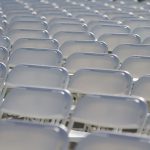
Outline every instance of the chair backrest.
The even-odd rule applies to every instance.
[[[39,21],[15,21],[9,24],[9,29],[8,29],[10,33],[12,30],[20,29],[33,30],[46,30],[47,28],[47,23],[42,21],[43,20]]]
[[[106,54],[87,53],[75,53],[71,55],[66,59],[66,61],[64,66],[70,73],[74,73],[78,70],[87,68],[94,69],[117,69],[119,67],[119,63],[120,63],[118,58],[114,55]]]
[[[40,39],[34,38],[36,39],[30,38],[21,38],[23,39],[19,39],[12,45],[12,49],[10,50],[15,51],[16,49],[23,48],[29,48],[44,49],[58,49],[59,47],[59,45],[57,41],[52,39]]]
[[[87,31],[87,27],[88,26],[77,23],[55,23],[53,24],[48,26],[48,31],[50,36],[52,36],[57,33],[61,31],[65,31],[76,32],[82,32]]]
[[[150,75],[145,75],[147,76],[144,76],[140,78],[134,83],[131,91],[131,95],[139,96],[144,98],[145,100],[149,102],[150,100],[150,91],[149,93],[150,87]]]
[[[52,37],[57,40],[58,40],[58,41],[60,45],[60,46],[66,42],[68,41],[72,41],[76,40],[77,42],[77,40],[82,41],[86,41],[90,40],[94,41],[95,39],[95,37],[93,36],[94,35],[88,32],[65,32],[61,31],[57,33]]]
[[[108,49],[105,43],[101,42],[93,41],[68,41],[61,45],[60,50],[62,52],[63,58],[67,58],[74,53],[98,53],[96,54],[101,53],[107,53],[108,51]]]
[[[59,66],[61,65],[62,57],[62,53],[57,50],[41,49],[22,48],[18,48],[20,49],[17,49],[13,52],[12,53],[10,56],[9,60],[8,65],[10,68],[14,67],[20,64],[38,65],[41,66]]]
[[[123,22],[123,24],[128,25],[130,27],[132,31],[136,28],[141,27],[146,27],[150,26],[150,20],[138,19],[130,19],[132,20],[127,20]]]
[[[43,125],[17,121],[13,120],[14,121],[2,120],[0,122],[0,134],[1,142],[0,140],[1,149],[7,150],[11,149],[20,150],[32,149],[41,150],[47,150],[51,149],[56,150],[67,150],[68,148],[68,143],[69,141],[66,132],[60,128],[56,126],[48,125]],[[8,143],[9,140],[9,145]]]
[[[139,35],[143,42],[146,38],[150,37],[150,26],[148,27],[143,27],[135,28],[133,31],[133,33]]]
[[[107,70],[89,69],[82,69],[78,71],[77,71],[74,75],[70,77],[70,80],[68,85],[68,89],[73,93],[80,93],[99,94],[111,94],[122,95],[129,94],[129,92],[131,88],[132,83],[132,79],[130,75],[126,72],[117,70]]]
[[[31,30],[21,29],[18,29],[11,31],[8,36],[10,37],[11,44],[13,45],[18,39],[25,38],[31,38],[44,39],[48,39],[49,37],[48,32],[45,30]]]
[[[150,65],[150,57],[142,56],[130,56],[132,57],[128,57],[122,64],[120,68],[121,70],[125,70],[129,72],[132,76],[133,78],[137,79],[141,77],[142,76],[150,74],[150,69],[149,71]]]
[[[90,30],[93,34],[94,32],[94,35],[97,39],[104,34],[111,33],[115,33],[113,34],[118,33],[130,33],[130,29],[126,26],[120,25],[97,25],[95,26]]]
[[[79,96],[76,107],[71,117],[71,122],[72,120],[73,124],[76,122],[81,123],[87,125],[91,125],[95,126],[99,128],[103,127],[106,131],[108,127],[109,128],[117,130],[117,129],[120,130],[125,129],[129,131],[129,129],[137,129],[138,132],[141,132],[144,127],[148,111],[148,109],[147,104],[143,98],[136,97],[122,96],[102,95],[84,95],[80,97]],[[91,131],[89,128],[88,132],[92,132],[92,128]],[[83,131],[86,129],[82,129]]]
[[[63,68],[55,67],[42,66],[26,65],[17,65],[19,66],[14,67],[8,74],[6,81],[6,88],[11,88],[23,86],[31,87],[48,88],[65,88],[68,81],[68,75],[67,71]]]
[[[11,45],[10,40],[8,37],[4,36],[0,36],[0,46],[5,48],[9,50],[10,50]]]
[[[98,41],[102,41],[106,43],[108,47],[109,52],[110,51],[113,51],[113,49],[122,44],[140,44],[141,41],[140,40],[139,36],[132,34],[104,34],[100,37],[99,37]]]
[[[141,45],[137,44],[122,44],[124,45],[120,45],[115,48],[112,53],[118,56],[120,61],[122,62],[128,58],[128,57],[137,55],[138,56],[150,56],[150,45],[146,45],[140,44]]]
[[[33,118],[45,120],[55,119],[60,121],[61,120],[66,120],[69,116],[70,110],[72,103],[72,98],[70,92],[65,90],[51,89],[29,88],[23,87],[21,88],[15,88],[8,91],[3,100],[0,110],[2,114],[7,114],[16,116],[20,117],[29,118],[33,119]],[[20,98],[21,96],[21,100]]]
[[[117,25],[117,23],[111,20],[101,20],[97,21],[91,21],[87,24],[89,32],[90,30],[91,32],[91,30],[94,26],[101,25]]]
[[[1,63],[0,64],[0,93],[4,87],[4,83],[6,79],[8,72],[5,64]]]
[[[126,150],[128,147],[128,150],[149,150],[150,144],[150,139],[147,137],[133,136],[121,134],[116,134],[105,132],[98,132],[100,133],[95,133],[91,134],[85,138],[80,142],[78,144],[76,148],[76,150],[97,150],[101,149],[110,150],[118,150],[116,149]]]

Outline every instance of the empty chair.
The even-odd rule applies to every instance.
[[[0,62],[5,63],[3,64],[7,64],[7,63],[9,57],[9,53],[7,49],[3,47],[0,47]]]
[[[145,123],[148,111],[147,103],[146,103],[144,99],[137,97],[122,96],[102,95],[83,95],[78,99],[76,107],[71,117],[71,124],[70,128],[74,130],[86,131],[86,128],[82,128],[87,125],[87,132],[91,132],[95,129],[91,127],[94,126],[97,128],[94,130],[100,130],[102,127],[105,130],[109,129],[121,131],[125,130],[129,132],[131,132],[134,128],[135,132],[141,132],[144,127],[144,123]],[[80,123],[84,125],[84,126],[77,129],[73,127],[75,123]]]
[[[147,100],[147,102],[150,102],[150,91],[149,93],[150,87],[150,75],[145,75],[147,76],[144,76],[140,78],[134,83],[131,91],[131,95],[139,96],[145,98],[143,99]]]
[[[117,23],[113,21],[109,20],[102,20],[98,21],[91,21],[87,24],[89,31],[95,26],[98,25],[117,25]]]
[[[7,115],[12,115],[12,119],[15,116],[19,118],[30,118],[32,123],[33,119],[41,119],[43,122],[48,119],[47,123],[56,124],[54,120],[58,122],[63,120],[63,122],[67,120],[69,116],[70,110],[72,103],[72,98],[69,92],[70,91],[54,89],[49,89],[31,88],[22,87],[20,88],[15,88],[8,91],[4,98],[4,100],[1,105],[0,109],[2,116],[2,118],[7,118]]]
[[[130,75],[127,72],[115,70],[107,70],[89,69],[82,69],[74,73],[74,75],[70,77],[70,80],[68,85],[68,89],[73,93],[79,93],[96,94],[111,94],[122,95],[129,94],[130,89],[132,84],[132,79]]]
[[[33,30],[46,30],[47,28],[47,23],[43,21],[44,22],[40,21],[17,21],[10,23],[8,28],[8,32],[9,32],[16,29],[20,29]]]
[[[79,18],[84,20],[87,25],[90,21],[94,21],[105,20],[106,19],[107,21],[107,18],[101,15],[95,14],[86,14],[82,13],[84,14],[80,14],[75,17],[78,18]]]
[[[47,24],[51,25],[57,23],[82,23],[79,19],[68,17],[63,17],[59,18],[54,18]]]
[[[141,45],[137,44],[122,44],[124,45],[120,45],[115,48],[112,53],[118,56],[120,61],[122,62],[126,59],[131,56],[137,55],[138,56],[150,56],[150,45],[145,45],[139,44]]]
[[[99,37],[98,41],[103,41],[107,44],[108,48],[109,51],[113,51],[113,49],[122,44],[138,44],[140,43],[140,39],[137,35],[131,34],[104,34],[100,37]]]
[[[130,27],[132,31],[133,30],[136,29],[134,28],[143,27],[149,27],[150,25],[150,20],[138,19],[130,19],[132,20],[127,20],[122,23]]]
[[[118,68],[119,64],[119,59],[114,55],[104,54],[88,53],[75,53],[71,55],[67,58],[67,59],[64,66],[70,73],[75,73],[77,70],[90,68],[93,69],[114,69]]]
[[[43,49],[35,49],[23,48],[19,48],[21,49],[16,49],[10,56],[9,60],[8,65],[10,68],[20,64],[39,65],[37,66],[59,66],[61,65],[62,55],[59,51],[55,50]]]
[[[51,36],[52,36],[57,33],[61,31],[65,31],[76,32],[83,32],[87,30],[87,27],[84,25],[82,25],[78,23],[56,23],[48,26],[48,31]]]
[[[10,39],[12,46],[14,43],[15,42],[19,39],[24,38],[33,38],[44,39],[48,39],[49,37],[48,32],[45,30],[31,30],[21,29],[17,29],[12,31],[7,35],[11,38]]]
[[[108,49],[105,43],[96,41],[69,41],[65,42],[65,43],[61,45],[60,49],[63,55],[63,58],[67,58],[68,57],[74,53],[79,53],[77,52],[82,53],[107,53],[108,51]]]
[[[133,33],[137,34],[138,35],[139,35],[143,42],[146,38],[150,37],[150,27],[138,27],[140,28],[135,28],[133,31]]]
[[[97,39],[104,34],[109,33],[115,33],[113,34],[118,33],[129,33],[130,31],[130,30],[127,26],[117,25],[97,25],[95,26],[90,30],[93,34],[94,32],[94,35]]]
[[[59,44],[61,45],[66,42],[69,41],[75,41],[73,40],[84,41],[93,40],[94,42],[95,39],[93,35],[94,34],[92,34],[88,32],[66,32],[68,31],[65,32],[61,31],[57,33],[52,37],[57,40],[58,40]]]
[[[100,133],[95,133],[91,134],[85,138],[77,145],[76,150],[98,150],[102,149],[109,150],[109,149],[113,150],[117,150],[121,149],[122,150],[126,150],[128,147],[128,150],[149,150],[150,145],[150,141],[149,137],[144,137],[129,135],[119,134],[104,132],[98,132]]]
[[[0,123],[0,137],[1,139],[0,144],[2,149],[4,150],[8,150],[12,149],[19,150],[33,149],[40,150],[47,150],[51,149],[56,150],[67,150],[68,144],[68,138],[66,132],[60,128],[56,126],[48,125],[50,126],[37,124],[33,123],[30,123],[18,121],[1,120]],[[9,140],[9,145],[8,143]]]
[[[12,51],[13,51],[20,48],[29,48],[44,49],[58,49],[59,47],[59,45],[57,41],[53,39],[38,39],[34,38],[36,39],[28,38],[21,38],[23,39],[18,39],[12,46]]]
[[[128,57],[122,64],[120,68],[121,70],[125,70],[129,72],[132,76],[133,78],[137,79],[141,77],[142,76],[150,74],[150,57],[142,56],[130,56],[132,57]]]
[[[29,65],[19,65],[15,67],[8,73],[6,81],[6,89],[9,88],[11,88],[23,86],[31,87],[48,88],[65,88],[68,81],[68,75],[67,71],[63,68],[55,67],[39,66]]]

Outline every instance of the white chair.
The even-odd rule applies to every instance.
[[[72,98],[69,92],[70,91],[54,89],[50,89],[30,88],[23,87],[19,88],[16,88],[9,90],[3,99],[2,105],[0,106],[0,110],[3,119],[6,118],[7,120],[7,115],[11,115],[13,120],[14,115],[15,116],[22,119],[23,121],[26,117],[27,118],[31,119],[31,122],[34,122],[34,119],[37,119],[37,122],[43,122],[44,124],[44,120],[47,123],[61,125],[67,121],[70,113],[70,109],[72,104]],[[58,122],[63,121],[60,123]]]
[[[2,90],[4,87],[4,85],[7,75],[8,72],[5,64],[1,63],[0,64],[0,92],[2,92]]]
[[[93,34],[94,32],[94,35],[97,39],[104,34],[111,33],[115,33],[113,34],[118,33],[130,33],[130,29],[126,26],[118,25],[97,25],[95,26],[90,30]]]
[[[78,19],[69,17],[61,17],[59,18],[54,18],[47,24],[50,25],[57,23],[81,23],[83,22]]]
[[[31,30],[21,29],[17,29],[12,31],[7,35],[11,38],[10,39],[12,46],[18,39],[25,38],[31,38],[44,39],[48,39],[49,37],[48,31],[44,30]]]
[[[68,75],[67,71],[63,68],[55,67],[42,66],[26,65],[19,65],[15,67],[8,73],[6,81],[6,89],[9,88],[11,88],[23,86],[31,87],[48,88],[65,88],[67,84],[68,80]]]
[[[19,48],[21,49],[16,49],[10,56],[9,60],[8,65],[10,68],[14,67],[20,64],[32,65],[45,66],[59,66],[61,65],[62,57],[62,56],[61,52],[57,51],[58,50],[41,49],[35,49],[23,48]]]
[[[121,134],[117,134],[106,132],[97,132],[99,133],[95,133],[91,134],[85,138],[80,142],[78,144],[76,148],[76,150],[98,150],[102,149],[109,150],[120,150],[118,149],[124,150],[128,149],[129,150],[149,150],[150,145],[150,141],[149,137],[144,137],[129,135]]]
[[[139,35],[143,42],[146,38],[150,37],[150,26],[148,27],[143,27],[135,28],[133,31],[133,33]]]
[[[131,91],[131,95],[139,96],[144,98],[149,104],[150,100],[150,91],[149,93],[150,87],[150,75],[146,75],[146,76],[141,77],[134,83]]]
[[[18,121],[12,120],[14,121],[5,120],[1,120],[0,123],[0,141],[1,149],[8,150],[12,149],[19,150],[33,149],[40,150],[47,150],[51,149],[56,150],[67,150],[68,148],[68,143],[69,141],[66,132],[62,129],[56,126],[48,125],[43,125]],[[9,140],[9,145],[8,143]]]
[[[108,47],[109,52],[110,51],[114,51],[112,50],[114,49],[118,46],[124,44],[140,44],[141,41],[139,36],[132,34],[104,34],[100,37],[99,37],[98,41],[102,41],[106,43]]]
[[[132,31],[136,28],[141,27],[149,27],[150,25],[150,20],[138,19],[130,19],[132,20],[127,20],[122,23],[130,27]]]
[[[87,24],[89,32],[90,31],[91,31],[92,28],[97,25],[117,25],[117,23],[113,21],[109,20],[101,20],[97,21],[91,21]]]
[[[21,29],[32,30],[46,30],[47,28],[48,27],[46,22],[42,21],[15,21],[11,23],[10,23],[8,28],[8,32],[10,32],[17,29]]]
[[[76,32],[83,32],[87,30],[87,26],[86,25],[82,25],[78,23],[55,23],[51,25],[48,25],[48,29],[49,35],[53,36],[55,34],[61,31],[65,31]]]
[[[76,40],[81,41],[87,41],[91,40],[94,41],[95,39],[94,35],[88,32],[66,32],[68,31],[65,32],[61,31],[57,33],[52,37],[57,40],[58,40],[58,41],[60,45],[60,46],[66,42],[69,41],[73,41],[75,40],[78,41]]]
[[[148,111],[147,103],[146,103],[144,99],[137,97],[122,96],[104,95],[87,95],[85,94],[77,99],[77,104],[71,116],[71,122],[70,129],[78,131],[87,132],[92,132],[95,130],[99,130],[104,129],[102,130],[107,130],[111,129],[113,132],[113,130],[117,132],[122,131],[120,132],[126,131],[131,132],[134,130],[141,133],[144,127]],[[74,127],[75,123],[79,123],[84,125],[80,127]]]
[[[73,93],[78,93],[97,94],[107,94],[124,95],[129,94],[130,90],[131,90],[132,80],[131,76],[126,72],[117,70],[107,70],[89,69],[80,69],[82,70],[78,70],[74,75],[70,77],[70,80],[68,85],[68,89]]]
[[[122,64],[120,68],[121,70],[125,70],[129,72],[135,80],[136,80],[142,76],[150,74],[150,69],[149,71],[150,65],[150,57],[142,56],[130,56],[132,57],[128,57]]]
[[[124,45],[120,45],[115,48],[112,53],[118,56],[120,61],[122,62],[128,58],[128,57],[136,55],[139,56],[150,56],[150,45],[146,45],[140,44],[141,45],[137,44],[122,44]]]
[[[12,46],[12,52],[16,50],[16,49],[23,48],[28,48],[43,49],[51,49],[49,50],[54,49],[58,49],[59,47],[59,45],[57,41],[53,39],[40,39],[34,38],[36,39],[32,38],[21,38],[23,39],[18,39]]]
[[[68,72],[73,73],[75,73],[77,70],[90,68],[91,69],[117,69],[119,67],[119,63],[120,63],[118,58],[114,55],[106,54],[87,53],[75,53],[71,55],[67,58],[65,63],[64,66],[68,71]]]
[[[107,53],[108,51],[107,45],[105,43],[96,41],[69,41],[65,42],[65,43],[61,45],[60,50],[62,53],[64,59],[68,58],[68,57],[74,53]]]
[[[107,19],[106,20],[108,19],[103,16],[96,14],[85,14],[83,13],[78,15],[77,14],[76,18],[79,18],[84,20],[87,25],[90,21],[96,21],[103,20]]]

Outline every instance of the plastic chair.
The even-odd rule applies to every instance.
[[[54,89],[50,89],[30,88],[22,87],[20,88],[15,88],[8,91],[4,98],[1,106],[0,109],[2,116],[2,118],[6,118],[7,120],[7,115],[11,115],[13,120],[14,116],[16,116],[16,120],[18,118],[22,118],[22,120],[25,120],[25,118],[29,118],[29,121],[31,118],[31,122],[34,122],[34,119],[37,119],[37,121],[50,124],[61,125],[66,122],[68,118],[70,113],[70,109],[72,104],[72,98],[69,92],[70,91]],[[63,121],[60,123],[58,122]]]
[[[139,44],[141,45],[137,44],[122,44],[124,45],[120,45],[115,48],[112,53],[118,56],[120,61],[122,62],[128,58],[128,57],[136,55],[141,56],[150,56],[150,45],[145,45]]]
[[[87,27],[84,25],[82,25],[78,23],[56,23],[48,26],[48,31],[51,36],[52,36],[57,33],[61,31],[65,31],[76,32],[83,32],[87,30]]]
[[[111,33],[115,33],[113,34],[118,33],[130,33],[130,29],[126,26],[118,25],[97,25],[95,26],[90,30],[93,34],[94,32],[94,35],[97,39],[104,34]]]
[[[107,53],[108,51],[107,45],[106,44],[102,42],[92,41],[69,41],[65,42],[65,43],[61,45],[60,49],[63,55],[63,58],[67,59],[65,58],[67,58],[74,53],[79,53],[77,52],[82,53]]]
[[[150,76],[148,75],[141,77],[134,83],[131,91],[131,95],[132,95],[143,97],[148,103],[150,100],[150,91],[149,93],[150,85]]]
[[[134,130],[141,133],[144,127],[148,111],[148,107],[147,104],[143,98],[135,97],[123,96],[103,95],[83,95],[77,99],[77,104],[71,116],[71,122],[70,129],[78,131],[87,132],[92,132],[96,130],[110,130],[118,132],[131,132]],[[79,123],[84,125],[80,127],[74,127],[75,123]]]
[[[68,148],[68,143],[69,141],[66,132],[62,129],[56,126],[48,125],[43,125],[18,121],[12,120],[14,121],[5,120],[1,120],[0,123],[0,136],[1,140],[0,142],[1,148],[7,150],[11,149],[20,150],[32,149],[41,150],[47,150],[51,149],[56,150],[67,150]],[[9,145],[8,143],[9,140]]]
[[[127,71],[131,74],[133,78],[137,79],[141,77],[142,76],[150,74],[149,67],[150,69],[150,57],[142,56],[130,56],[132,57],[128,57],[122,64],[120,68],[121,70],[125,70]]]
[[[10,56],[9,60],[8,65],[10,68],[14,67],[20,64],[32,65],[45,66],[60,66],[61,64],[62,59],[62,55],[59,51],[55,50],[43,49],[31,49],[19,48],[21,49],[16,49]]]
[[[75,73],[77,70],[90,68],[91,69],[115,69],[119,67],[119,60],[115,55],[105,54],[88,53],[75,53],[71,55],[67,58],[67,59],[64,66],[70,73]]]
[[[128,147],[128,150],[149,150],[150,144],[150,139],[147,137],[134,136],[121,134],[117,134],[105,132],[98,132],[100,133],[95,133],[91,134],[84,139],[77,145],[76,150],[97,150],[101,149],[110,150],[108,149],[115,150],[119,149],[123,150],[126,150]]]
[[[103,41],[107,44],[108,48],[109,51],[113,51],[113,49],[114,49],[118,46],[124,44],[140,44],[141,40],[140,42],[140,37],[136,35],[132,34],[104,34],[100,37],[99,37],[98,41]]]
[[[4,36],[0,36],[0,46],[5,48],[9,51],[11,46],[10,41],[10,39],[8,37]]]
[[[63,68],[55,67],[39,66],[27,65],[18,65],[9,72],[7,76],[6,83],[6,89],[11,88],[23,86],[31,87],[48,88],[65,88],[68,82],[68,75],[67,71]]]
[[[49,38],[48,31],[44,30],[33,30],[19,29],[15,29],[17,30],[12,30],[14,31],[10,32],[8,36],[10,37],[11,44],[13,45],[18,39],[25,38],[31,38],[44,39],[48,39]]]
[[[78,71],[74,74],[74,75],[70,77],[70,82],[69,80],[68,88],[72,93],[76,93],[94,94],[107,94],[124,95],[129,94],[130,90],[131,90],[132,80],[131,76],[126,72],[122,71],[114,70],[107,70],[89,69],[82,69]]]
[[[60,46],[66,42],[69,41],[76,41],[74,40],[78,41],[76,40],[81,41],[90,41],[88,40],[94,41],[95,39],[94,35],[88,32],[65,32],[61,31],[57,33],[52,37],[57,40],[58,40],[58,41],[60,45]]]
[[[12,45],[12,49],[10,50],[15,51],[16,49],[23,48],[28,48],[43,49],[51,49],[49,50],[54,49],[58,49],[59,47],[59,45],[57,41],[53,39],[40,39],[34,38],[36,39],[28,38],[21,38],[23,39],[19,39]]]
[[[3,64],[7,64],[7,62],[9,58],[9,53],[7,49],[3,47],[0,47],[0,62],[5,63]]]

